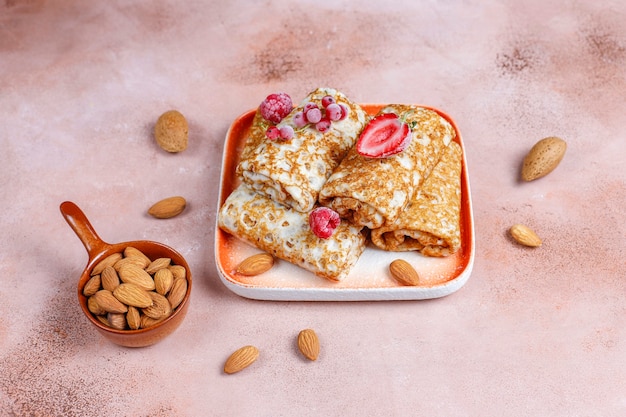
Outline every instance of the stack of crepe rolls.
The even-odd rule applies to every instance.
[[[250,188],[246,183],[241,183],[230,195],[220,209],[218,223],[221,229],[281,259],[299,266],[319,276],[336,282],[345,278],[364,250],[366,239],[361,227],[352,225],[343,220],[329,239],[320,239],[309,229],[308,214],[298,211],[272,200]]]
[[[386,251],[415,251],[427,256],[447,256],[460,248],[460,178],[462,155],[461,146],[453,141],[456,135],[454,128],[435,111],[413,105],[388,105],[378,113],[394,112],[411,126],[412,141],[404,151],[386,158],[369,158],[359,155],[356,150],[356,140],[370,118],[363,110],[334,89],[323,88],[313,91],[280,124],[293,123],[293,116],[308,101],[319,102],[324,95],[332,95],[336,101],[348,105],[351,110],[347,119],[333,123],[329,131],[322,133],[311,127],[297,129],[294,138],[285,142],[268,140],[264,134],[269,124],[256,111],[237,170],[240,183],[223,204],[218,214],[218,224],[221,229],[280,259],[290,262],[329,280],[338,281],[346,277],[365,249],[369,233],[374,246]],[[338,212],[343,220],[329,239],[319,238],[310,230],[309,212],[321,204]]]
[[[353,224],[375,229],[395,221],[407,206],[439,160],[444,150],[456,136],[454,128],[435,111],[411,105],[390,105],[383,108],[378,114],[395,113],[412,127],[411,132],[412,138],[407,148],[401,152],[386,158],[370,158],[360,155],[354,146],[330,177],[320,192],[319,202],[323,205],[331,208]]]
[[[333,122],[330,129],[323,133],[316,130],[314,126],[296,129],[294,137],[287,141],[273,141],[265,138],[265,132],[270,123],[263,118],[257,108],[236,172],[241,182],[225,201],[218,214],[218,226],[223,230],[278,258],[297,265],[321,277],[335,281],[345,278],[364,250],[366,242],[363,227],[350,224],[344,219],[329,239],[318,238],[311,230],[309,224],[309,213],[317,204],[319,191],[338,164],[355,144],[359,134],[369,119],[369,115],[357,104],[353,103],[343,94],[334,89],[320,88],[312,92],[278,124],[293,124],[293,116],[311,101],[321,105],[321,99],[327,95],[333,96],[336,102],[347,105],[350,110],[346,119]]]
[[[369,120],[368,114],[357,104],[352,102],[343,94],[332,88],[319,88],[312,92],[279,123],[278,127],[287,124],[295,126],[293,119],[295,114],[303,109],[304,105],[309,102],[317,103],[321,107],[322,97],[329,95],[333,97],[336,103],[345,105],[350,109],[347,118],[333,123],[331,128],[324,133],[310,126],[296,130],[294,137],[287,141],[279,141],[250,139],[251,145],[256,145],[252,150],[244,150],[244,156],[238,166],[237,171],[241,177],[251,188],[273,200],[301,212],[309,213],[316,204],[320,190],[328,178],[350,149],[354,146],[359,134]],[[253,126],[252,132],[257,136],[259,130],[264,131]]]
[[[414,198],[396,220],[371,231],[371,239],[374,244],[381,249],[389,251],[418,251],[427,256],[443,257],[456,252],[461,247],[460,226],[461,182],[462,152],[460,145],[452,141],[444,151],[443,155]]]

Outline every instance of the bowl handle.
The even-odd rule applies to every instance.
[[[81,241],[89,254],[90,259],[99,253],[108,244],[100,238],[82,210],[75,204],[69,201],[65,201],[60,206],[60,211],[67,222]]]

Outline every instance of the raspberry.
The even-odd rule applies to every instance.
[[[339,214],[331,209],[326,207],[318,207],[311,212],[309,216],[309,224],[312,231],[317,237],[324,239],[328,239],[339,225],[341,220]]]
[[[318,131],[322,133],[327,131],[331,126],[331,119],[330,121],[327,117],[323,117],[319,122],[317,122],[315,126]]]
[[[266,137],[271,140],[275,140],[281,137],[281,133],[278,127],[274,126],[270,126],[266,131]]]
[[[274,123],[278,123],[291,112],[293,105],[290,96],[285,93],[275,93],[267,96],[260,106],[260,112],[264,119]]]

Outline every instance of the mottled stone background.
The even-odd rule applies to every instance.
[[[5,0],[0,5],[0,332],[0,416],[355,416],[626,416],[626,229],[623,207],[626,201],[625,145],[626,49],[626,3],[617,0],[427,1],[152,1]],[[318,86],[334,86],[359,103],[422,103],[443,109],[457,121],[466,145],[475,216],[477,257],[471,278],[462,289],[445,298],[419,302],[292,303],[251,301],[232,294],[219,282],[213,257],[214,224],[224,136],[233,118],[254,107],[270,92],[285,91],[297,99]],[[75,286],[88,255],[57,210],[65,199],[81,206],[105,241],[160,240],[184,253],[194,272],[194,291],[187,319],[173,336],[152,347],[133,350],[111,345],[92,330],[76,303]],[[519,170],[524,153],[538,140],[555,134],[569,142],[566,156],[556,171],[535,183],[520,183]],[[190,146],[185,152],[171,156],[156,146],[150,133],[157,116],[173,107],[183,112],[190,122]],[[230,351],[250,343],[262,350],[258,362],[241,374],[226,376],[220,371]],[[154,201],[180,193],[190,202],[185,214],[170,221],[157,221],[144,213]],[[299,329],[316,328],[323,350],[315,364],[302,359],[294,344]],[[524,249],[507,238],[507,228],[514,223],[526,223],[545,239],[540,249]]]

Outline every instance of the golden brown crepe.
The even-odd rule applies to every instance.
[[[310,94],[279,123],[279,127],[285,124],[296,126],[293,122],[294,115],[301,110],[307,102],[315,102],[321,107],[321,99],[327,95],[332,95],[337,103],[344,104],[349,108],[349,115],[343,120],[332,122],[330,129],[324,133],[320,132],[313,126],[295,129],[295,136],[288,140],[260,140],[258,146],[246,153],[241,160],[237,170],[244,182],[248,183],[253,189],[277,202],[288,206],[302,212],[310,212],[317,201],[320,190],[328,178],[355,142],[369,118],[366,112],[357,104],[352,102],[343,94],[332,88],[318,88]],[[251,146],[258,138],[259,130],[255,130],[254,122],[249,139]]]
[[[248,158],[252,151],[266,139],[265,133],[268,127],[272,124],[265,120],[262,115],[259,107],[256,111],[242,150],[240,154],[240,160],[244,160]],[[237,175],[241,178],[241,170],[238,164],[237,171]]]
[[[455,142],[451,142],[444,152],[440,160],[409,205],[395,221],[371,231],[372,242],[379,248],[390,251],[411,251],[416,250],[427,256],[447,256],[456,252],[461,247],[460,219],[462,152],[460,145]]]
[[[218,224],[221,229],[279,258],[297,265],[319,276],[332,280],[340,280],[346,277],[365,248],[365,235],[361,232],[361,228],[342,221],[329,239],[318,238],[311,230],[308,221],[309,213],[302,213],[273,201],[251,189],[247,184],[243,183],[232,192],[220,209],[218,216]]]
[[[344,218],[355,224],[373,229],[395,220],[413,197],[440,158],[443,151],[456,136],[456,132],[449,122],[434,111],[413,105],[389,105],[381,110],[380,113],[395,113],[410,124],[414,124],[411,142],[405,150],[390,157],[378,159],[365,157],[358,154],[355,146],[335,170],[321,190],[319,197],[320,204],[332,208]]]

